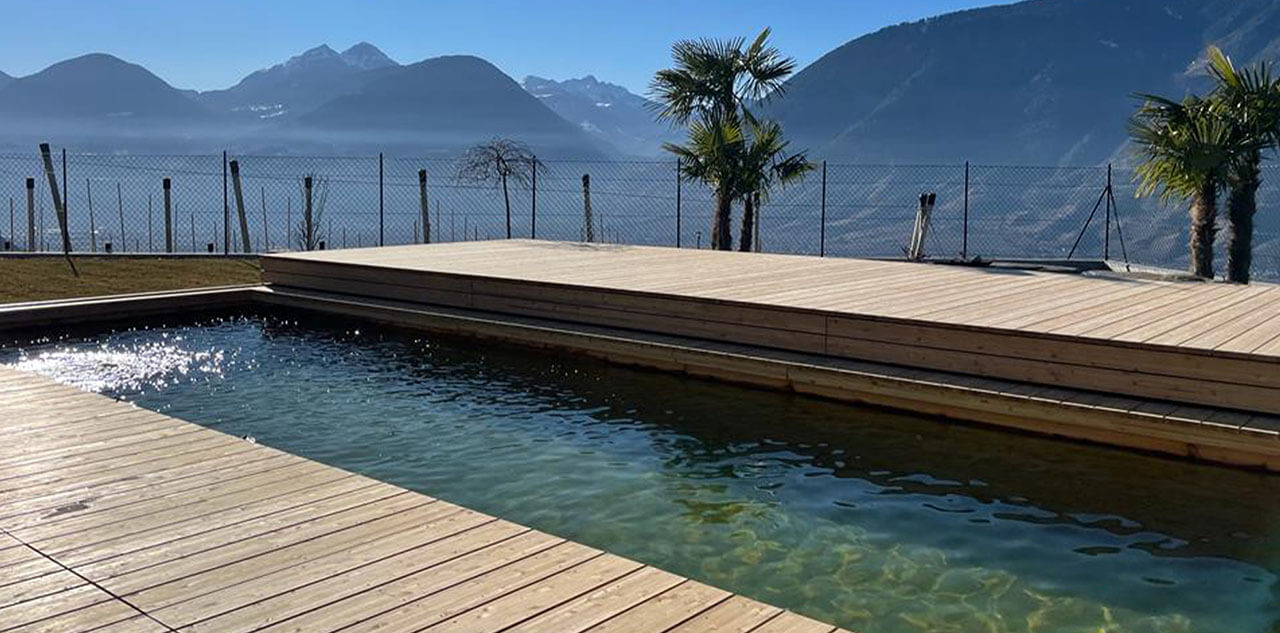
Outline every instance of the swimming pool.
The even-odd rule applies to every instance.
[[[639,560],[864,633],[916,631],[1272,631],[1280,620],[1280,477],[1201,465],[621,367],[587,359],[292,313],[232,315],[5,344],[2,361],[156,410],[416,490]]]

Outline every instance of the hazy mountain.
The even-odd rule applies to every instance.
[[[32,75],[13,79],[0,89],[0,136],[11,143],[27,143],[36,139],[73,138],[87,145],[109,138],[164,138],[181,141],[195,135],[212,122],[210,113],[179,91],[144,68],[105,54],[90,54],[58,63]]]
[[[0,70],[0,88],[2,88],[12,81],[13,77],[7,74]]]
[[[592,75],[581,78],[558,81],[528,75],[522,82],[523,87],[558,115],[596,137],[627,154],[641,156],[661,155],[661,142],[680,139],[680,132],[656,121],[648,100],[617,85],[600,81]]]
[[[399,65],[371,44],[362,42],[340,53],[326,45],[320,45],[273,66],[250,74],[230,89],[201,92],[197,98],[214,110],[234,113],[248,119],[267,119],[283,116],[293,116],[307,112],[336,97],[357,91],[367,78],[366,72]]]
[[[544,156],[590,157],[603,155],[604,148],[581,130],[563,120],[489,62],[474,56],[443,56],[404,66],[370,71],[358,91],[334,99],[299,117],[290,136],[340,147],[399,148],[415,151],[452,151],[499,135],[523,140]]]
[[[967,160],[1006,163],[1096,163],[1115,156],[1125,137],[1124,122],[1135,106],[1133,92],[1179,95],[1196,85],[1197,63],[1208,43],[1220,43],[1239,63],[1280,54],[1280,0],[1033,0],[1017,4],[976,9],[890,27],[851,41],[823,56],[789,80],[785,96],[768,106],[797,144],[830,158],[883,162],[953,162]]]

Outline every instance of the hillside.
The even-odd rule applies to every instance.
[[[1179,95],[1195,85],[1195,63],[1208,43],[1219,43],[1239,61],[1277,57],[1280,52],[1280,0],[1032,0],[1022,3],[971,10],[887,28],[844,44],[802,70],[789,81],[785,96],[767,106],[797,143],[831,159],[879,162],[898,162],[1095,163],[1114,157],[1124,141],[1124,122],[1136,103],[1131,95],[1137,91]]]
[[[183,146],[193,136],[200,134],[216,121],[211,114],[184,94],[144,68],[105,54],[90,54],[58,63],[30,76],[13,79],[0,89],[0,142],[23,145],[50,138],[75,139],[81,147],[106,150],[124,138],[131,146],[155,148],[162,140],[166,147]]]
[[[7,74],[0,70],[0,88],[2,88],[8,84],[13,80],[13,77]]]
[[[349,147],[396,148],[417,151],[452,151],[499,135],[523,140],[544,156],[600,157],[607,151],[578,128],[559,117],[489,62],[474,56],[441,56],[406,66],[375,70],[358,91],[332,100],[299,118],[291,133],[317,141]]]

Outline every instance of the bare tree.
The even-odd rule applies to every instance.
[[[474,183],[489,183],[502,188],[506,213],[506,238],[512,238],[511,207],[509,192],[509,181],[519,187],[526,188],[530,186],[534,171],[542,168],[541,164],[525,143],[511,139],[496,138],[475,146],[466,151],[461,160],[456,176],[459,181]]]

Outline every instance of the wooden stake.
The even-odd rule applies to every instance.
[[[423,244],[431,244],[431,227],[429,205],[427,194],[427,173],[425,169],[421,169],[418,173],[421,222],[423,229],[422,234]]]
[[[162,180],[163,192],[164,224],[165,238],[165,253],[173,253],[175,248],[174,239],[173,213],[171,191],[171,179],[167,177]]]
[[[58,189],[57,177],[54,170],[49,143],[41,143],[39,146],[55,209],[60,228],[63,252],[67,262],[72,271],[74,276],[78,277],[78,272],[70,256],[71,248],[65,200]]]
[[[27,208],[27,250],[34,253],[37,249],[36,234],[35,182],[35,178],[26,178]]]
[[[246,253],[250,253],[252,249],[249,236],[249,231],[244,204],[240,171],[240,167],[237,159],[230,161],[230,171],[241,236],[242,240],[242,252]]]

